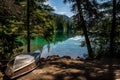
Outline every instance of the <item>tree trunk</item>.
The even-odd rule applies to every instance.
[[[27,19],[26,23],[27,29],[27,52],[30,52],[30,27],[29,29],[30,25],[29,22],[30,24],[30,0],[27,0]]]
[[[87,46],[88,52],[89,57],[92,58],[93,58],[93,53],[90,42],[87,32],[87,27],[86,27],[84,19],[83,20],[82,25],[82,29],[84,34]],[[83,16],[80,17],[83,18]]]
[[[116,23],[116,0],[113,0],[113,16],[111,29],[110,40],[110,54],[112,58],[115,54],[114,53],[115,49],[114,51],[114,47],[115,39],[114,41],[115,37],[115,33]]]
[[[80,1],[78,0],[76,0],[79,13],[79,20],[80,18],[79,23],[83,22],[82,23],[82,25],[78,24],[80,26],[81,26],[85,37],[86,45],[87,43],[88,54],[90,58],[91,58],[95,57],[93,56],[93,52],[91,46],[88,36],[87,31],[87,29],[84,18],[83,17],[82,9],[80,3]]]

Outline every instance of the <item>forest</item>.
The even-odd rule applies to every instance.
[[[8,60],[14,56],[23,52],[23,43],[22,43],[17,39],[25,39],[26,41],[27,48],[27,52],[30,52],[30,39],[33,39],[39,37],[44,38],[48,43],[54,40],[56,35],[58,31],[63,31],[61,32],[66,33],[71,30],[75,34],[81,35],[85,37],[85,40],[83,44],[84,46],[86,45],[88,53],[88,58],[86,59],[92,59],[90,60],[105,58],[120,58],[120,0],[63,0],[64,5],[65,4],[70,3],[72,4],[71,8],[71,12],[75,14],[71,17],[67,17],[66,15],[62,15],[54,13],[54,11],[53,7],[44,3],[48,0],[0,0],[0,61],[7,60]]]
[[[28,36],[27,31],[28,27],[27,26],[29,25],[29,29],[30,39],[32,39],[38,37],[42,37],[47,41],[52,41],[53,38],[54,40],[54,35],[58,29],[61,30],[65,31],[64,32],[69,28],[70,30],[70,26],[74,24],[70,21],[69,20],[67,16],[61,15],[56,14],[51,11],[53,11],[52,7],[49,6],[44,4],[45,0],[41,1],[30,1],[29,5],[33,5],[31,6],[29,6],[29,13],[27,13],[27,4],[25,0],[18,0],[14,1],[10,0],[10,1],[5,0],[1,2],[1,5],[0,10],[1,8],[0,17],[0,33],[1,37],[0,41],[1,43],[0,48],[0,52],[1,54],[0,59],[8,59],[17,53],[20,53],[21,51],[20,47],[24,45],[23,44],[17,40],[19,36],[19,38],[23,38],[27,40]],[[29,19],[29,24],[26,23],[28,23],[27,17],[28,15],[30,16]],[[64,18],[65,17],[67,18]]]
[[[64,3],[72,3],[72,6],[71,11],[73,11],[75,15],[70,18],[66,19],[65,16],[58,15],[52,12],[54,11],[52,7],[43,3],[47,1],[45,0],[34,0],[29,1],[29,5],[26,4],[28,3],[24,0],[8,0],[10,1],[5,0],[3,1],[1,0],[0,13],[0,37],[1,35],[0,44],[0,55],[1,53],[0,59],[6,59],[16,54],[17,53],[21,52],[20,46],[24,45],[18,41],[17,40],[18,37],[27,39],[26,40],[29,48],[29,40],[28,38],[42,37],[48,41],[50,41],[55,38],[54,37],[54,33],[55,34],[57,30],[61,30],[66,33],[67,29],[73,29],[75,34],[80,34],[85,36],[85,43],[86,43],[89,55],[90,58],[105,57],[111,56],[112,57],[119,57],[120,45],[119,47],[120,41],[120,1],[118,0],[108,1],[104,1],[98,2],[94,0],[89,1],[85,0],[87,1],[64,0]],[[28,52],[30,51],[28,48]]]

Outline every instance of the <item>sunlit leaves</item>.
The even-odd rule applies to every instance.
[[[5,58],[6,55],[6,57],[10,56],[9,57],[13,55],[14,51],[19,51],[15,48],[21,47],[18,47],[22,45],[15,39],[19,37],[26,38],[26,32],[27,34],[26,27],[26,0],[0,0],[0,37],[1,35],[0,43],[3,43],[0,46],[0,50]],[[30,0],[30,6],[29,4],[30,10],[30,34],[31,38],[40,37],[50,37],[52,36],[48,34],[51,34],[52,29],[51,25],[52,27],[51,17],[50,15],[51,7],[48,6],[43,4],[46,0]],[[40,7],[37,3],[39,3],[41,4],[41,9]]]

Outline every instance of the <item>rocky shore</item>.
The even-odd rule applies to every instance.
[[[36,69],[31,72],[16,79],[17,80],[120,80],[120,60],[112,59],[113,60],[108,59],[94,60],[88,60],[72,59],[71,57],[67,56],[60,57],[57,55],[52,55],[54,56],[49,56],[46,58],[41,58],[41,65]],[[7,78],[5,78],[4,74],[0,73],[0,80],[7,80]]]

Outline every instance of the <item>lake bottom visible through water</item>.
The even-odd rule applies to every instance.
[[[82,41],[84,41],[84,37],[80,36],[74,36],[76,37],[72,37],[62,41],[56,41],[58,42],[43,45],[43,46],[41,50],[42,54],[41,52],[41,57],[42,57],[46,58],[47,56],[58,55],[61,57],[64,56],[70,56],[71,58],[75,58],[80,57],[78,58],[83,58],[83,59],[87,57],[87,50],[86,46],[82,47],[81,46]],[[40,43],[45,43],[40,41],[42,39],[37,38],[37,40],[33,40],[32,42],[32,46],[38,46],[38,47],[42,44]]]

